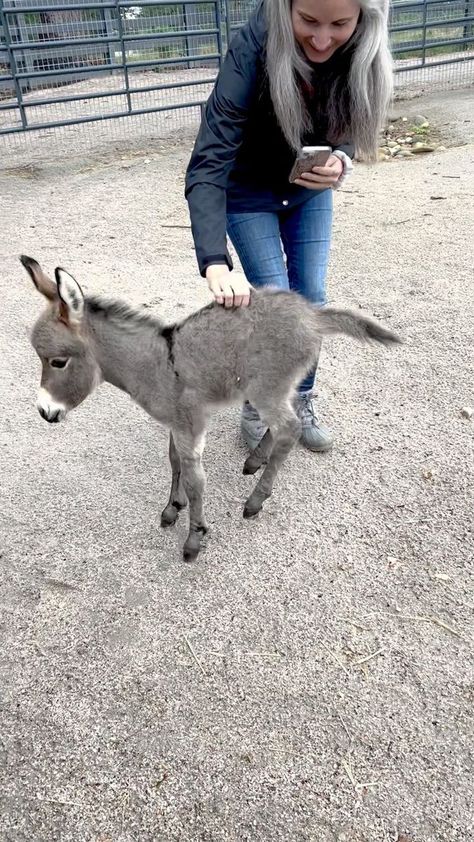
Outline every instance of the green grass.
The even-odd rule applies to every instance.
[[[423,30],[421,25],[419,29],[408,32],[392,32],[391,41],[392,48],[401,48],[405,45],[415,42],[416,49],[404,50],[394,53],[395,60],[408,59],[416,59],[422,57],[423,53],[428,57],[465,51],[474,50],[474,42],[464,42],[453,45],[445,45],[439,46],[439,42],[450,40],[463,39],[465,26],[431,28],[427,27],[425,36],[424,51],[423,47]],[[474,25],[471,25],[472,29],[474,35]]]
[[[153,49],[141,52],[137,51],[127,57],[127,67],[132,68],[135,63],[159,60],[186,59],[188,58],[192,60],[195,56],[186,56],[185,44],[183,44],[156,46]],[[217,53],[217,46],[212,43],[207,45],[200,45],[199,57],[204,59],[207,55],[211,55]],[[158,66],[149,68],[156,72],[163,72],[169,69],[168,65],[164,66]]]

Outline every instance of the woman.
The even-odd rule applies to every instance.
[[[326,302],[325,284],[332,222],[332,191],[340,186],[351,171],[354,152],[369,161],[376,158],[379,134],[392,90],[392,67],[388,44],[388,0],[262,0],[246,25],[233,38],[206,107],[186,176],[186,190],[199,268],[218,303],[228,307],[248,306],[251,286],[272,286],[296,290],[319,306]],[[311,402],[316,366],[298,387],[297,410],[302,423],[302,443],[312,451],[325,451],[332,446],[332,433],[320,424]],[[290,185],[288,176],[301,146],[330,145],[333,151],[324,167],[314,167]],[[241,423],[244,440],[253,450],[266,430],[253,406],[244,404]],[[234,245],[247,279],[234,273],[226,243],[226,231]]]

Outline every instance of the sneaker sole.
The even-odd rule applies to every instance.
[[[334,443],[332,442],[328,443],[328,444],[317,447],[312,446],[306,443],[303,438],[300,438],[300,443],[304,448],[304,449],[308,450],[312,452],[319,453],[327,452],[333,449]]]

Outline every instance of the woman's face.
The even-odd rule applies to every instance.
[[[291,13],[293,29],[296,40],[304,52],[308,60],[314,63],[322,63],[328,60],[338,48],[345,44],[351,37],[356,28],[360,12],[360,5],[354,0],[293,0]]]

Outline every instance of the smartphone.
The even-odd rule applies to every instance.
[[[324,166],[332,153],[332,148],[328,146],[304,146],[301,150],[296,159],[289,176],[289,181],[294,182],[296,178],[300,177],[302,173],[311,171],[312,167],[317,166]]]

